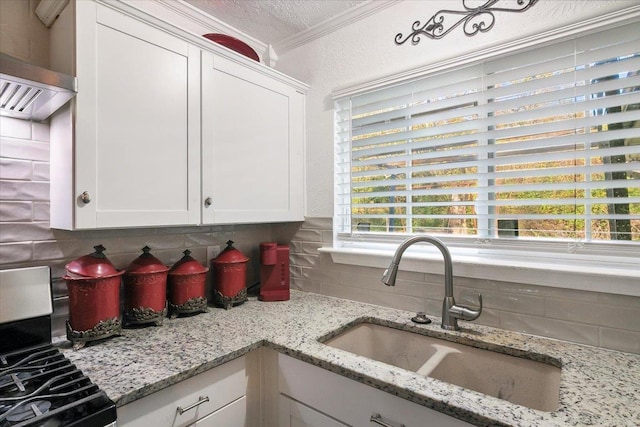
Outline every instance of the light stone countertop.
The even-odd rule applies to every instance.
[[[430,325],[416,325],[409,320],[413,313],[353,301],[292,290],[290,302],[260,302],[254,298],[229,310],[210,308],[210,312],[176,319],[165,319],[163,326],[125,329],[124,335],[89,344],[81,350],[73,351],[66,340],[54,340],[65,354],[70,359],[120,406],[128,403],[238,357],[264,345],[280,352],[477,425],[550,426],[639,426],[640,419],[640,355],[603,349],[507,331],[460,321],[462,331],[454,332],[441,329],[438,317]],[[550,413],[534,410],[329,347],[317,341],[337,334],[355,323],[366,321],[414,331],[462,343],[481,342],[484,348],[508,347],[508,354],[525,355],[536,360],[555,359],[562,363],[559,409]]]

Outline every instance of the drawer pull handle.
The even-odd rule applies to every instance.
[[[400,424],[387,420],[377,413],[373,413],[370,418],[370,422],[373,423],[386,427],[406,427],[405,424],[400,423]]]
[[[177,410],[180,415],[182,415],[186,412],[204,403],[209,402],[209,400],[208,396],[200,396],[198,401],[195,403],[183,409],[182,407],[177,407]]]

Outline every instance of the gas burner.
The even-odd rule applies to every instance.
[[[52,403],[46,400],[35,400],[33,401],[24,401],[17,405],[7,412],[6,419],[10,422],[19,422],[28,420],[42,415],[48,412],[52,404]]]
[[[34,373],[30,372],[22,371],[24,372],[19,372],[0,375],[0,387],[3,391],[2,390],[3,397],[6,393],[7,396],[16,396],[23,395],[27,393],[27,388],[25,387],[29,384],[29,379],[33,377]]]

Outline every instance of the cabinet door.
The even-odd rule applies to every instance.
[[[180,39],[116,10],[88,1],[77,2],[76,62],[79,92],[76,98],[75,147],[75,228],[88,228],[196,224],[200,222],[199,155],[200,134],[199,129],[199,50]],[[82,193],[89,194],[90,201],[84,204],[81,198]]]
[[[303,196],[304,95],[293,88],[253,69],[209,53],[202,53],[202,108],[203,200],[209,199],[210,203],[203,206],[203,223],[246,223],[303,220],[304,201]]]

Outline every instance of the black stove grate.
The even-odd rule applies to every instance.
[[[27,348],[0,355],[0,427],[47,427],[66,426],[103,427],[115,421],[116,411],[114,403],[72,363],[50,344],[46,344]]]

